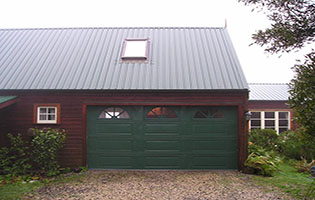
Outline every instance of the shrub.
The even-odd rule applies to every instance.
[[[269,129],[254,129],[250,131],[249,136],[249,142],[251,142],[261,147],[266,150],[271,151],[275,151],[277,150],[277,146],[278,136],[275,130]]]
[[[313,160],[310,162],[309,162],[304,158],[303,157],[300,161],[296,161],[295,165],[294,166],[297,170],[298,172],[305,173],[310,173],[311,169],[311,167],[315,165],[315,160]]]
[[[66,133],[65,130],[60,130],[48,128],[46,129],[35,129],[37,128],[33,129],[33,138],[31,142],[32,154],[32,158],[35,163],[40,170],[42,174],[44,174],[48,176],[53,176],[59,174],[59,167],[60,167],[57,162],[57,155],[58,151],[62,148],[65,142],[66,137]]]
[[[277,145],[278,145],[278,150],[280,153],[288,158],[299,160],[304,157],[307,161],[312,161],[315,157],[315,137],[306,133],[305,132],[301,127],[301,129],[294,131],[288,131],[280,133]]]
[[[26,144],[22,139],[21,134],[18,134],[16,137],[9,133],[8,136],[10,140],[10,146],[8,147],[4,147],[0,149],[0,171],[1,171],[5,174],[9,174],[14,177],[15,176],[26,174],[26,172],[32,167],[29,163],[29,156],[27,152],[28,148]]]
[[[275,171],[279,170],[278,165],[280,161],[280,158],[274,153],[266,150],[257,145],[254,144],[250,142],[249,145],[249,155],[246,161],[245,162],[245,166],[249,168],[254,174],[258,174],[266,176],[272,176]]]

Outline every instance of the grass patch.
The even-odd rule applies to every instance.
[[[274,186],[278,188],[282,191],[294,197],[302,200],[306,193],[312,182],[311,176],[306,174],[300,173],[293,167],[290,165],[286,163],[281,163],[279,167],[280,169],[281,170],[274,174],[274,177],[272,177],[254,176],[254,180],[258,182],[259,184],[263,185],[267,185]],[[308,198],[311,199],[315,199],[315,195],[314,193]],[[314,188],[314,183],[313,186]]]
[[[81,181],[83,176],[84,176],[84,172],[79,174],[65,175],[61,175],[57,177],[48,179],[45,179],[31,183],[30,182],[24,183],[21,181],[9,184],[0,184],[0,200],[18,200],[22,198],[22,197],[26,195],[34,192],[42,187],[47,186],[51,184],[61,184],[71,182],[77,182]]]

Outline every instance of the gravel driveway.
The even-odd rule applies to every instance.
[[[244,199],[292,199],[282,195],[277,191],[267,192],[261,187],[254,184],[251,180],[251,176],[235,171],[88,171],[81,182],[77,182],[54,185],[52,185],[39,189],[38,195],[26,197],[26,199],[99,199],[141,199],[174,200],[178,199],[183,200],[224,199],[225,200],[233,199],[237,200]]]

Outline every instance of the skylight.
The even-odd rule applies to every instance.
[[[148,57],[148,39],[126,39],[124,42],[122,55],[122,59],[125,60],[146,60]]]

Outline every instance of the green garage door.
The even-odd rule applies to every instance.
[[[87,160],[89,169],[236,169],[238,158],[237,131],[237,111],[236,107],[197,107],[181,106],[171,107],[155,106],[118,106],[102,107],[92,106],[88,107],[87,126]]]

